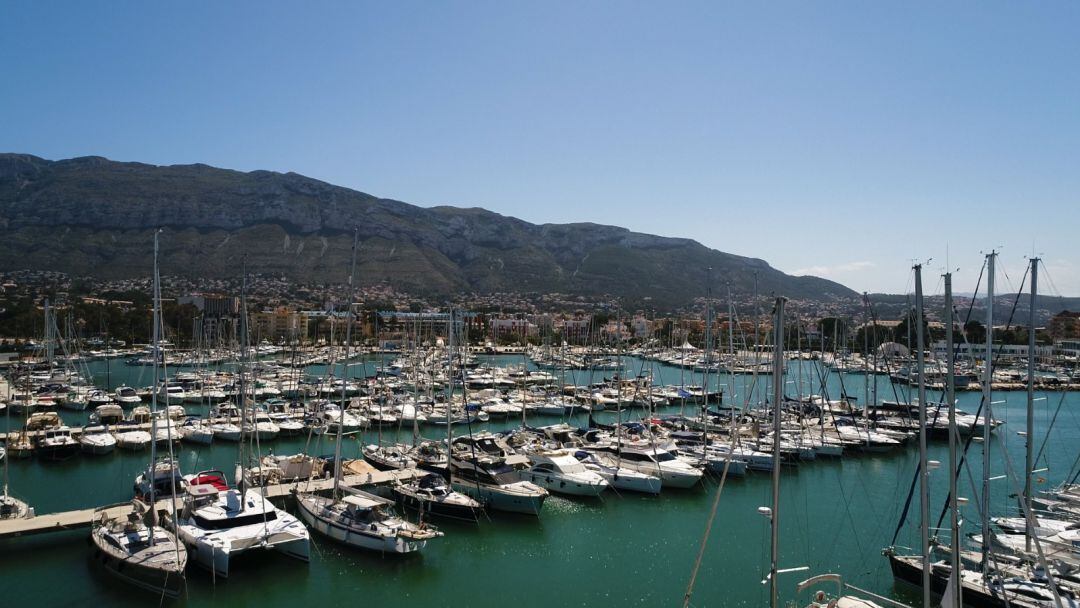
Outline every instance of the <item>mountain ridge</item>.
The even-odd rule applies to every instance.
[[[342,187],[292,172],[239,171],[202,164],[156,165],[90,156],[52,161],[28,154],[0,153],[0,262],[4,267],[62,271],[77,275],[106,278],[145,276],[153,232],[159,227],[169,227],[169,237],[162,242],[163,272],[210,277],[235,276],[238,257],[246,257],[250,269],[306,282],[343,282],[354,226],[361,232],[360,273],[362,283],[386,282],[420,293],[553,291],[586,295],[607,294],[631,298],[651,298],[659,303],[683,303],[703,293],[707,267],[713,267],[714,286],[729,284],[738,292],[749,293],[756,283],[759,292],[822,301],[856,297],[856,292],[824,278],[788,276],[759,259],[712,250],[692,239],[652,235],[590,222],[536,224],[478,207],[423,207]]]

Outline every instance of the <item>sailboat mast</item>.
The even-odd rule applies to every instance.
[[[155,477],[157,434],[157,396],[159,388],[160,342],[160,299],[158,266],[159,244],[159,231],[154,232],[154,244],[152,302],[152,336],[153,376],[151,394],[151,438],[150,463],[148,471],[150,489],[149,494],[151,525],[157,526],[156,489]],[[154,534],[150,534],[150,543],[154,544]]]
[[[243,275],[241,288],[240,333],[239,338],[240,354],[238,371],[238,403],[240,411],[240,439],[238,447],[238,453],[239,467],[237,483],[240,499],[240,511],[244,512],[246,502],[244,498],[247,486],[244,473],[245,459],[245,452],[246,400],[245,369],[247,361],[248,332],[247,321],[246,283],[247,284],[246,259],[242,271]],[[258,432],[255,427],[249,432]]]
[[[454,365],[454,311],[452,307],[449,312],[447,333],[448,339],[447,343],[448,357],[447,382],[446,401],[447,453],[449,456],[451,448],[453,434],[452,431],[452,401],[454,386],[454,375],[453,371]]]
[[[952,274],[947,272],[944,276],[944,302],[945,340],[947,345],[946,374],[946,401],[948,405],[949,445],[949,502],[951,539],[950,564],[951,584],[946,586],[953,592],[952,605],[958,607],[962,606],[961,587],[959,576],[961,543],[960,543],[957,495],[957,442],[955,384],[955,362],[953,316]]]
[[[358,229],[354,229],[354,235],[348,284],[349,286],[347,308],[347,319],[345,351],[343,366],[341,400],[338,426],[335,443],[333,496],[335,500],[339,497],[340,483],[342,475],[341,448],[343,436],[344,419],[347,407],[347,402],[346,398],[350,356],[351,336],[353,324],[353,302],[355,294],[354,278],[358,245]]]
[[[990,449],[992,410],[992,361],[994,288],[996,251],[991,251],[987,256],[987,298],[984,365],[983,406],[982,479],[982,494],[981,498],[982,508],[982,560],[984,574],[989,567],[990,519],[989,513],[990,503]]]
[[[1028,336],[1028,371],[1026,421],[1026,450],[1024,488],[1023,500],[1026,502],[1028,514],[1033,509],[1031,476],[1034,468],[1033,441],[1034,417],[1034,395],[1036,335],[1035,328],[1038,268],[1039,258],[1032,258],[1030,271],[1031,277]],[[1028,552],[1032,552],[1032,518],[1027,516],[1025,530],[1025,547]]]
[[[778,607],[778,579],[779,515],[781,452],[780,448],[781,414],[784,390],[783,379],[784,310],[785,301],[784,297],[778,297],[775,304],[774,353],[772,369],[773,389],[773,455],[771,525],[771,558],[769,578],[770,582],[770,606],[774,608]]]
[[[920,536],[922,559],[922,592],[924,608],[929,608],[931,604],[929,528],[929,512],[927,446],[927,421],[925,379],[925,348],[922,273],[922,266],[918,264],[914,266],[915,278],[917,363],[919,378],[918,382],[919,450],[920,524]]]

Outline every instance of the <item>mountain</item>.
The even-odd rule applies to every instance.
[[[631,298],[651,297],[657,304],[684,304],[703,292],[709,266],[717,289],[730,284],[735,293],[751,293],[756,276],[758,293],[821,301],[854,297],[854,291],[822,278],[788,276],[762,261],[709,249],[693,240],[636,233],[623,228],[587,223],[538,225],[478,208],[435,207],[424,208],[343,188],[296,174],[264,171],[240,172],[200,164],[161,166],[88,157],[51,161],[25,154],[0,154],[0,268],[60,271],[77,276],[117,279],[148,276],[153,230],[165,227],[161,250],[162,274],[214,278],[237,277],[242,256],[252,272],[286,277],[305,283],[339,282],[345,280],[354,226],[362,241],[358,271],[362,283],[386,282],[412,293],[443,294],[465,291],[486,292],[553,292],[614,295]]]

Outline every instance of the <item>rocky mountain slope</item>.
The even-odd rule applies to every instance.
[[[162,274],[235,278],[245,257],[251,272],[280,275],[302,282],[337,282],[345,278],[353,228],[359,228],[361,242],[359,272],[363,283],[387,282],[414,293],[533,291],[648,297],[659,303],[683,303],[703,292],[707,266],[712,268],[716,288],[729,284],[737,292],[750,293],[756,277],[759,293],[779,293],[799,299],[828,300],[855,296],[851,290],[823,278],[787,276],[761,260],[715,251],[692,240],[660,237],[597,224],[533,224],[478,208],[422,207],[376,197],[295,174],[258,171],[246,173],[200,165],[158,166],[88,157],[51,161],[24,154],[0,154],[0,268],[60,270],[75,275],[114,279],[148,275],[153,229],[166,228],[162,243]]]

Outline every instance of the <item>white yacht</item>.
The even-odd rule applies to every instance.
[[[531,482],[554,493],[578,496],[597,496],[610,485],[598,472],[590,470],[587,466],[575,458],[566,450],[554,450],[552,451],[537,451],[527,454],[532,466],[519,472],[520,480]]]
[[[424,549],[428,540],[442,536],[443,533],[429,526],[413,524],[394,514],[391,501],[371,494],[353,490],[339,500],[313,494],[297,494],[297,506],[304,521],[317,532],[334,540],[349,546],[387,553],[410,553]]]
[[[113,397],[115,401],[124,407],[133,407],[138,405],[141,403],[141,399],[137,392],[134,388],[125,385],[121,385],[114,390]]]
[[[96,427],[86,427],[78,439],[82,452],[95,455],[101,455],[113,452],[117,444],[117,442],[113,435],[108,432],[106,428],[102,426]]]
[[[617,456],[622,467],[655,476],[659,476],[665,487],[676,488],[689,488],[699,483],[703,476],[702,470],[685,462],[662,448],[643,445],[622,444],[621,449],[614,444],[609,444],[602,446],[587,447],[587,451],[601,452]]]
[[[636,470],[620,466],[618,462],[608,454],[600,453],[592,453],[579,450],[574,453],[574,457],[584,464],[588,469],[599,474],[615,489],[651,494],[659,494],[663,484],[659,476],[640,472]]]
[[[306,562],[310,555],[310,536],[303,524],[295,517],[275,507],[255,490],[228,489],[220,471],[207,471],[189,478],[181,510],[175,517],[180,539],[185,543],[194,562],[213,571],[217,577],[228,577],[234,556],[255,549],[271,549]]]
[[[149,432],[140,429],[137,424],[127,423],[116,425],[112,427],[112,433],[117,443],[117,447],[122,449],[135,451],[147,448],[153,441],[153,437]]]

